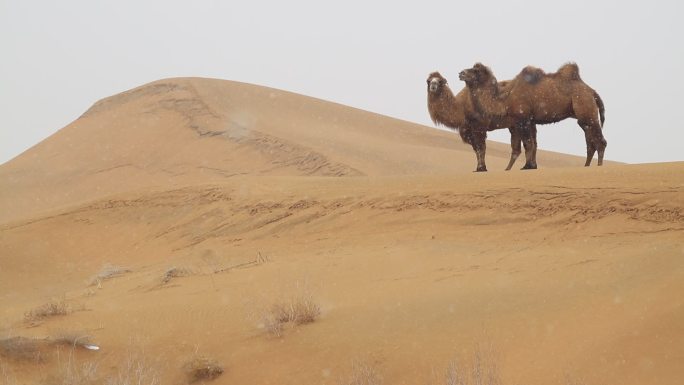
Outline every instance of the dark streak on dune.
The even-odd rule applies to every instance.
[[[178,80],[175,82],[150,84],[98,101],[80,117],[87,118],[107,110],[115,109],[122,105],[147,97],[153,96],[145,110],[145,114],[153,114],[159,110],[171,111],[179,115],[187,127],[194,131],[201,138],[219,138],[243,146],[252,148],[268,158],[272,158],[272,169],[263,171],[268,172],[281,168],[294,167],[305,175],[336,176],[363,176],[362,172],[345,164],[333,161],[324,155],[309,148],[291,142],[285,139],[266,134],[249,127],[245,127],[213,110],[201,97],[190,80]]]

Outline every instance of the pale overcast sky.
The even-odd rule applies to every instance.
[[[553,71],[568,60],[579,63],[583,79],[600,93],[606,105],[606,159],[635,163],[684,160],[684,76],[684,6],[682,1],[536,1],[334,1],[194,1],[0,0],[0,162],[5,162],[71,122],[97,100],[160,78],[183,76],[211,77],[252,83],[292,91],[431,126],[426,106],[426,79],[429,72],[439,69],[456,92],[463,87],[457,73],[477,61],[490,65],[500,80],[513,77],[527,64]],[[539,148],[580,155],[585,155],[584,135],[573,119],[539,128]],[[490,135],[493,140],[508,142],[509,136],[505,129]]]

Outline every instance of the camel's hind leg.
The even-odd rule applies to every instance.
[[[579,126],[584,130],[587,149],[587,155],[585,167],[590,166],[594,155],[598,150],[598,164],[600,167],[603,163],[603,157],[607,143],[603,136],[599,115],[599,111],[594,98],[593,93],[589,94],[582,94],[573,98],[572,107]]]
[[[585,136],[586,145],[587,153],[585,164],[585,168],[586,167],[590,166],[591,163],[594,155],[596,151],[596,149],[593,142],[591,131],[592,130],[588,127],[581,126],[584,132]]]
[[[607,142],[603,136],[601,128],[599,128],[596,133],[595,139],[598,155],[598,166],[602,166],[604,157],[605,149],[607,146]]]
[[[511,135],[511,154],[509,163],[505,170],[508,171],[510,170],[521,153],[521,142],[522,138],[521,135],[520,130],[514,127],[510,127],[509,131]]]
[[[596,152],[596,147],[594,147],[594,142],[591,138],[591,133],[589,129],[587,128],[582,127],[582,130],[584,130],[584,139],[587,143],[587,160],[588,161],[584,162],[584,167],[588,167],[591,165],[591,161],[594,157],[594,155]]]
[[[593,124],[585,124],[581,122],[578,122],[584,131],[587,150],[587,156],[585,164],[585,167],[589,167],[593,159],[594,154],[598,151],[598,165],[601,166],[603,162],[603,156],[606,146],[606,142],[602,135],[600,126]]]

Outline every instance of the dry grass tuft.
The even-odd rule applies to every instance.
[[[284,331],[284,323],[280,320],[278,316],[272,312],[265,312],[263,316],[261,321],[265,330],[270,334],[276,337],[282,336]]]
[[[171,267],[165,271],[162,277],[162,284],[166,284],[170,282],[173,278],[184,277],[192,275],[194,273],[190,269],[184,268]]]
[[[4,385],[15,385],[19,384],[14,373],[9,366],[4,360],[0,358],[0,382]]]
[[[65,363],[60,363],[57,373],[47,378],[44,383],[48,384],[63,385],[98,385],[102,383],[99,375],[98,374],[99,367],[97,362],[89,361],[77,364],[74,360],[71,354]]]
[[[54,299],[49,302],[31,310],[25,313],[24,318],[27,322],[35,322],[43,320],[43,319],[55,316],[67,315],[70,311],[70,307],[69,306],[64,299]]]
[[[312,297],[307,295],[308,296],[300,296],[290,303],[288,310],[289,320],[297,325],[305,324],[314,322],[321,314],[321,310],[319,305],[313,301]]]
[[[224,371],[223,367],[215,360],[204,357],[196,357],[185,365],[185,369],[188,375],[188,378],[191,383],[207,380],[212,380],[220,376]]]
[[[474,351],[472,357],[468,360],[461,360],[455,359],[449,362],[444,372],[443,384],[447,385],[501,385],[502,383],[500,372],[497,362],[496,353],[491,345],[480,344]],[[439,379],[436,383],[440,383]]]
[[[89,285],[94,286],[101,287],[102,282],[106,280],[114,278],[125,274],[131,272],[131,270],[120,266],[116,266],[108,264],[105,264],[98,274],[95,275],[90,281]]]
[[[339,383],[341,385],[380,385],[383,383],[383,379],[375,365],[362,361],[356,361],[352,363],[352,368],[350,374],[346,379],[342,379]]]
[[[10,360],[40,362],[43,358],[41,352],[41,341],[32,338],[20,337],[12,337],[0,340],[0,357]]]
[[[130,351],[124,362],[118,365],[116,375],[107,379],[103,384],[110,385],[161,385],[159,369],[148,360],[143,352],[134,352]]]
[[[302,294],[288,301],[274,304],[263,314],[262,321],[265,329],[271,334],[275,336],[281,336],[285,325],[289,323],[296,325],[300,325],[314,322],[319,316],[321,312],[320,307],[313,299],[311,295],[307,294]]]

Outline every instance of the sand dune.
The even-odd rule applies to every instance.
[[[472,149],[458,140],[458,135],[287,92],[235,82],[193,78],[162,80],[101,100],[71,124],[1,167],[0,204],[0,221],[31,215],[47,209],[143,187],[222,181],[240,175],[372,176],[425,174],[438,175],[473,171],[475,159]],[[543,151],[539,156],[542,167],[560,167],[582,165],[580,158]],[[503,170],[510,151],[509,146],[491,142],[487,158],[493,170]]]
[[[444,372],[451,361],[460,360],[465,368],[479,354],[485,364],[496,363],[502,384],[568,384],[578,378],[585,384],[679,384],[684,373],[684,299],[684,163],[582,167],[582,158],[542,152],[539,171],[472,173],[474,155],[455,135],[310,98],[239,83],[201,79],[178,79],[156,82],[98,102],[74,123],[0,168],[0,268],[0,373],[7,382],[15,378],[36,384],[46,377],[63,375],[68,348],[51,343],[62,334],[88,335],[101,350],[75,349],[70,364],[97,363],[97,380],[117,374],[131,356],[164,384],[188,383],[187,362],[199,354],[219,361],[225,372],[211,383],[292,384],[343,384],[348,382],[353,360],[373,368],[387,384],[445,384]],[[269,333],[263,315],[273,304],[306,295],[322,309],[314,323],[286,326],[280,337]],[[20,356],[2,347],[14,335],[37,341],[42,360]],[[25,319],[25,313],[53,300],[69,305],[68,315]],[[493,171],[503,169],[508,158],[508,145],[491,143],[488,160]],[[121,275],[93,280],[106,264],[125,268]]]

